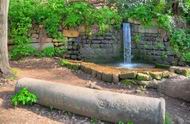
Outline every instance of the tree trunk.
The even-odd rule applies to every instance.
[[[9,0],[0,0],[0,72],[4,75],[2,76],[6,76],[10,74],[10,69],[8,57],[8,44],[7,46],[8,42],[8,14]]]

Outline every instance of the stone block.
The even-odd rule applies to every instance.
[[[174,72],[181,75],[188,77],[190,77],[190,68],[188,67],[182,67],[172,66],[171,68],[170,66],[170,71]]]
[[[113,83],[118,83],[120,81],[119,78],[119,74],[113,74]]]
[[[157,80],[161,80],[163,75],[163,72],[150,72],[150,74],[152,78]]]
[[[96,72],[96,78],[100,80],[102,80],[102,72]]]
[[[122,79],[136,79],[137,75],[137,72],[128,72],[120,74],[119,78],[120,77]]]
[[[108,73],[102,73],[102,80],[106,82],[111,82],[109,83],[113,82],[113,75]]]
[[[142,81],[147,81],[151,80],[151,76],[147,74],[142,73],[138,73],[137,76],[137,80]]]
[[[94,79],[97,75],[97,71],[92,69],[92,76]]]
[[[88,67],[84,66],[86,65],[81,65],[81,70],[86,73],[91,74],[92,74],[92,69]]]

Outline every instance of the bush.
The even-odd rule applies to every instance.
[[[11,98],[11,101],[12,105],[16,106],[19,105],[31,105],[37,102],[37,96],[33,93],[32,93],[26,88],[22,88],[19,92],[15,93],[17,94]]]
[[[189,57],[190,45],[190,32],[186,31],[188,30],[181,29],[178,29],[174,30],[171,36],[171,45],[175,53],[179,56],[186,61],[189,61]]]
[[[40,53],[36,56],[41,57],[54,57],[55,55],[55,51],[54,47],[48,47],[39,52]]]
[[[21,59],[21,58],[30,56],[35,55],[35,53],[38,51],[30,45],[28,44],[24,44],[22,45],[15,45],[11,50],[9,55],[12,60],[16,60]]]

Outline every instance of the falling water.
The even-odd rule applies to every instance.
[[[124,64],[130,64],[131,62],[132,57],[131,52],[131,33],[130,24],[128,23],[123,23],[123,33],[124,47]]]

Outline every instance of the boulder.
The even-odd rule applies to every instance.
[[[176,76],[178,77],[174,77],[170,79],[167,79],[159,84],[159,91],[162,93],[167,95],[171,97],[180,99],[190,102],[190,79],[188,79],[182,76]]]

